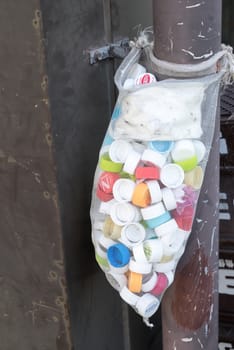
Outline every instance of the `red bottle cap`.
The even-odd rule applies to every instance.
[[[159,168],[151,166],[147,167],[137,167],[135,173],[135,174],[136,179],[151,179],[156,180],[160,178],[160,173]]]
[[[98,181],[98,186],[101,191],[106,193],[108,194],[112,194],[113,188],[114,183],[121,177],[118,174],[109,172],[103,172],[100,177]]]

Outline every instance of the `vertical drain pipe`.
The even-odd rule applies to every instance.
[[[219,190],[219,112],[218,110],[213,146],[211,150],[204,181],[201,191],[196,216],[200,220],[195,220],[185,253],[177,267],[175,280],[164,296],[162,307],[163,339],[163,350],[214,350],[218,348],[218,216]],[[155,42],[154,47],[154,54],[158,59],[179,64],[190,64],[194,65],[208,59],[220,50],[221,38],[221,0],[153,0]]]

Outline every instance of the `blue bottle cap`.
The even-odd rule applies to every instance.
[[[130,254],[131,256],[129,249],[124,245],[120,243],[113,245],[112,246],[108,248],[107,253],[108,260],[111,265],[118,268],[118,267],[122,267],[128,264],[130,259]]]
[[[170,151],[172,149],[174,142],[172,141],[152,141],[149,143],[149,147],[153,150],[155,150],[161,153],[165,153]]]

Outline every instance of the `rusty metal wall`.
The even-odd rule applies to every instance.
[[[4,0],[0,2],[0,155],[0,315],[0,348],[6,350],[47,350],[71,350],[71,344],[69,332],[69,323],[66,306],[66,282],[64,276],[61,229],[54,164],[52,156],[52,146],[51,123],[48,101],[47,86],[47,77],[44,64],[43,43],[41,33],[41,14],[39,0],[23,0],[19,2],[15,0],[11,1]]]

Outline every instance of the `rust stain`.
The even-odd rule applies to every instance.
[[[49,134],[46,134],[45,138],[46,136],[46,139],[47,143],[50,148],[52,145],[52,135],[48,133]]]
[[[37,9],[36,11],[35,9],[35,16],[32,21],[33,26],[36,30],[40,30],[41,26],[41,11]]]
[[[45,91],[47,90],[48,84],[48,76],[46,75],[44,75],[42,79],[41,86],[42,90]]]
[[[184,267],[177,276],[177,278],[174,283],[174,299],[172,303],[172,312],[175,319],[179,325],[186,329],[193,330],[193,331],[199,329],[205,322],[209,323],[210,311],[212,307],[213,297],[212,291],[213,289],[213,275],[208,266],[208,260],[204,253],[203,249],[201,247],[196,250],[191,260]]]

